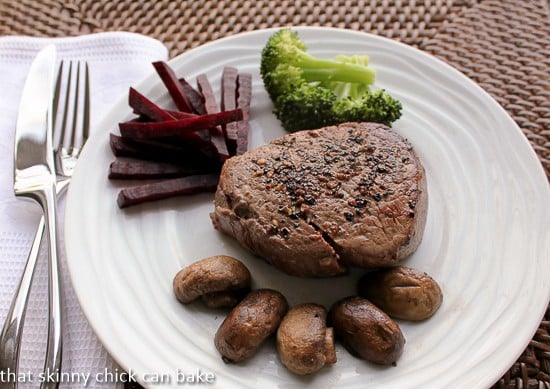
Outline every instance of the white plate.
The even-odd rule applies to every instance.
[[[137,373],[142,382],[162,377],[175,386],[179,377],[197,378],[197,370],[215,375],[216,387],[297,387],[306,384],[316,387],[485,387],[497,380],[522,352],[540,322],[550,295],[550,246],[549,187],[539,161],[520,130],[500,106],[476,84],[446,64],[418,50],[384,38],[357,32],[322,28],[297,28],[312,53],[322,56],[367,52],[378,71],[377,86],[386,88],[404,104],[404,115],[393,127],[412,142],[426,168],[429,192],[429,212],[424,238],[418,251],[403,263],[430,273],[441,285],[445,300],[436,315],[423,323],[399,323],[406,338],[405,350],[396,367],[378,367],[350,356],[341,346],[337,346],[338,363],[304,379],[290,374],[279,362],[272,341],[248,362],[238,365],[224,365],[213,344],[213,335],[224,317],[224,311],[209,311],[199,305],[181,306],[174,298],[171,287],[172,278],[181,267],[201,258],[217,254],[230,254],[244,261],[252,271],[255,287],[270,287],[283,291],[291,304],[313,301],[328,305],[353,292],[358,271],[345,278],[317,280],[289,277],[268,266],[213,229],[208,215],[212,208],[211,194],[169,200],[121,211],[115,203],[118,186],[107,179],[108,164],[113,160],[108,144],[108,132],[116,131],[117,123],[131,116],[124,97],[95,131],[83,153],[71,185],[66,212],[66,238],[68,262],[75,289],[86,316],[106,348],[123,367]],[[230,37],[195,48],[169,62],[178,74],[192,81],[205,71],[218,93],[222,67],[229,64],[253,75],[253,96],[251,146],[256,147],[284,133],[274,116],[258,72],[260,52],[272,30],[262,30]],[[170,99],[154,73],[135,88],[164,105]]]

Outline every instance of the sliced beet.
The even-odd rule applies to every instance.
[[[194,117],[199,116],[195,113],[184,112],[180,111],[168,110],[166,111],[175,118],[178,119],[182,119]]]
[[[198,115],[203,115],[206,113],[203,98],[201,94],[187,82],[185,78],[180,78],[179,81],[188,100],[192,108],[193,112]],[[196,132],[201,139],[206,142],[210,142],[210,134],[209,129],[205,128]],[[184,118],[183,116],[179,115],[174,115],[179,118]]]
[[[146,139],[159,138],[173,136],[191,137],[194,132],[203,129],[209,129],[217,125],[225,124],[241,120],[243,117],[243,113],[241,109],[233,109],[235,110],[225,111],[213,114],[207,114],[183,119],[160,122],[150,122],[146,123],[136,122],[127,122],[119,123],[119,128],[122,136],[137,139]]]
[[[152,161],[167,162],[187,166],[191,164],[198,166],[204,166],[209,168],[221,165],[217,160],[213,160],[202,152],[188,144],[181,143],[178,139],[170,142],[166,142],[150,140],[138,140],[126,138],[110,133],[110,146],[114,155],[118,157],[128,157]]]
[[[110,164],[108,179],[136,179],[141,180],[148,179],[171,178],[184,177],[188,176],[214,172],[215,168],[208,168],[195,165],[189,165],[185,166],[176,164],[152,161],[138,160],[119,160],[117,159]]]
[[[139,204],[178,196],[189,195],[198,193],[215,192],[219,178],[218,174],[208,174],[206,175],[197,175],[179,178],[164,180],[154,183],[141,185],[122,189],[119,193],[117,199],[117,203],[120,208],[124,208]]]
[[[143,95],[134,88],[130,87],[129,90],[129,97],[128,102],[130,107],[133,108],[134,112],[139,115],[148,118],[153,121],[160,121],[173,120],[176,118],[170,114],[170,113],[163,109]]]
[[[252,75],[249,73],[238,73],[237,108],[240,108],[243,112],[243,119],[237,123],[237,142],[236,155],[240,155],[248,150],[248,136],[250,128],[249,121],[252,90]]]
[[[224,111],[232,110],[236,108],[237,92],[237,82],[238,70],[233,67],[227,66],[223,68],[221,84],[221,110]],[[237,124],[232,122],[224,125],[224,133],[226,136],[227,147],[231,155],[235,154],[237,143]]]
[[[202,74],[197,77],[197,86],[204,99],[204,104],[206,113],[213,114],[220,111],[211,85],[206,75]],[[210,139],[217,151],[218,157],[220,161],[224,161],[230,157],[227,147],[224,132],[223,134],[222,126],[218,125],[210,128]]]
[[[251,74],[238,74],[237,69],[229,66],[223,69],[219,107],[212,87],[205,74],[198,75],[196,89],[185,78],[178,78],[172,68],[164,61],[152,63],[177,108],[164,109],[133,88],[129,90],[128,103],[137,115],[134,119],[119,124],[120,135],[110,134],[110,146],[116,158],[109,167],[109,179],[156,180],[160,181],[123,189],[119,193],[117,201],[120,208],[171,197],[216,191],[222,166],[226,160],[236,153],[244,153],[248,147],[251,89]]]
[[[179,78],[179,83],[180,83],[185,94],[192,108],[194,113],[201,115],[206,113],[204,100],[202,94],[198,91],[191,85],[188,82],[185,78]]]
[[[199,130],[195,131],[195,135],[191,135],[195,140],[195,144],[202,148],[206,147],[209,151],[210,149],[209,153],[216,152],[214,146],[211,142],[209,130],[206,128]],[[169,110],[168,112],[177,119],[184,119],[201,116],[197,114],[179,111],[175,111]],[[184,138],[189,138],[187,134]]]
[[[180,111],[189,112],[193,112],[192,107],[178,78],[172,68],[165,62],[161,61],[153,62],[153,65],[159,76],[166,87],[176,106]]]

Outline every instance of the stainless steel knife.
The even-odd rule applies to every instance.
[[[43,209],[49,246],[48,254],[49,260],[49,281],[50,285],[49,306],[48,339],[44,377],[50,377],[54,374],[60,373],[62,352],[61,301],[57,239],[56,206],[56,177],[52,146],[52,125],[51,108],[53,97],[56,69],[56,46],[50,45],[40,51],[32,64],[23,89],[16,126],[15,139],[14,168],[14,195],[30,198],[38,202]],[[44,380],[41,387],[56,387],[57,383]]]

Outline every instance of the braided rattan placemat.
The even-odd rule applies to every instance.
[[[534,148],[550,179],[550,13],[547,0],[433,0],[429,1],[373,0],[274,0],[193,0],[183,1],[161,0],[152,1],[134,0],[0,0],[0,35],[63,36],[103,31],[124,30],[149,35],[164,42],[173,56],[211,40],[241,32],[262,28],[287,25],[323,25],[365,31],[401,41],[436,55],[455,67],[477,82],[497,100],[514,118]],[[506,388],[550,388],[550,308],[537,332],[521,357],[495,386]]]

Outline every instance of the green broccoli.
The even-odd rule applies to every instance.
[[[272,34],[262,52],[260,71],[265,88],[274,104],[274,112],[286,130],[291,132],[336,124],[349,121],[381,122],[390,125],[401,116],[401,104],[383,90],[373,91],[369,90],[375,79],[375,70],[368,65],[369,59],[366,55],[337,56],[333,59],[324,59],[315,57],[308,53],[305,43],[299,38],[297,32],[284,28]]]
[[[336,96],[330,90],[306,83],[299,86],[290,93],[283,94],[278,97],[275,104],[274,113],[281,122],[282,126],[288,131],[294,132],[304,129],[311,129],[323,127],[332,124],[326,120],[332,116],[332,110],[336,101]]]

